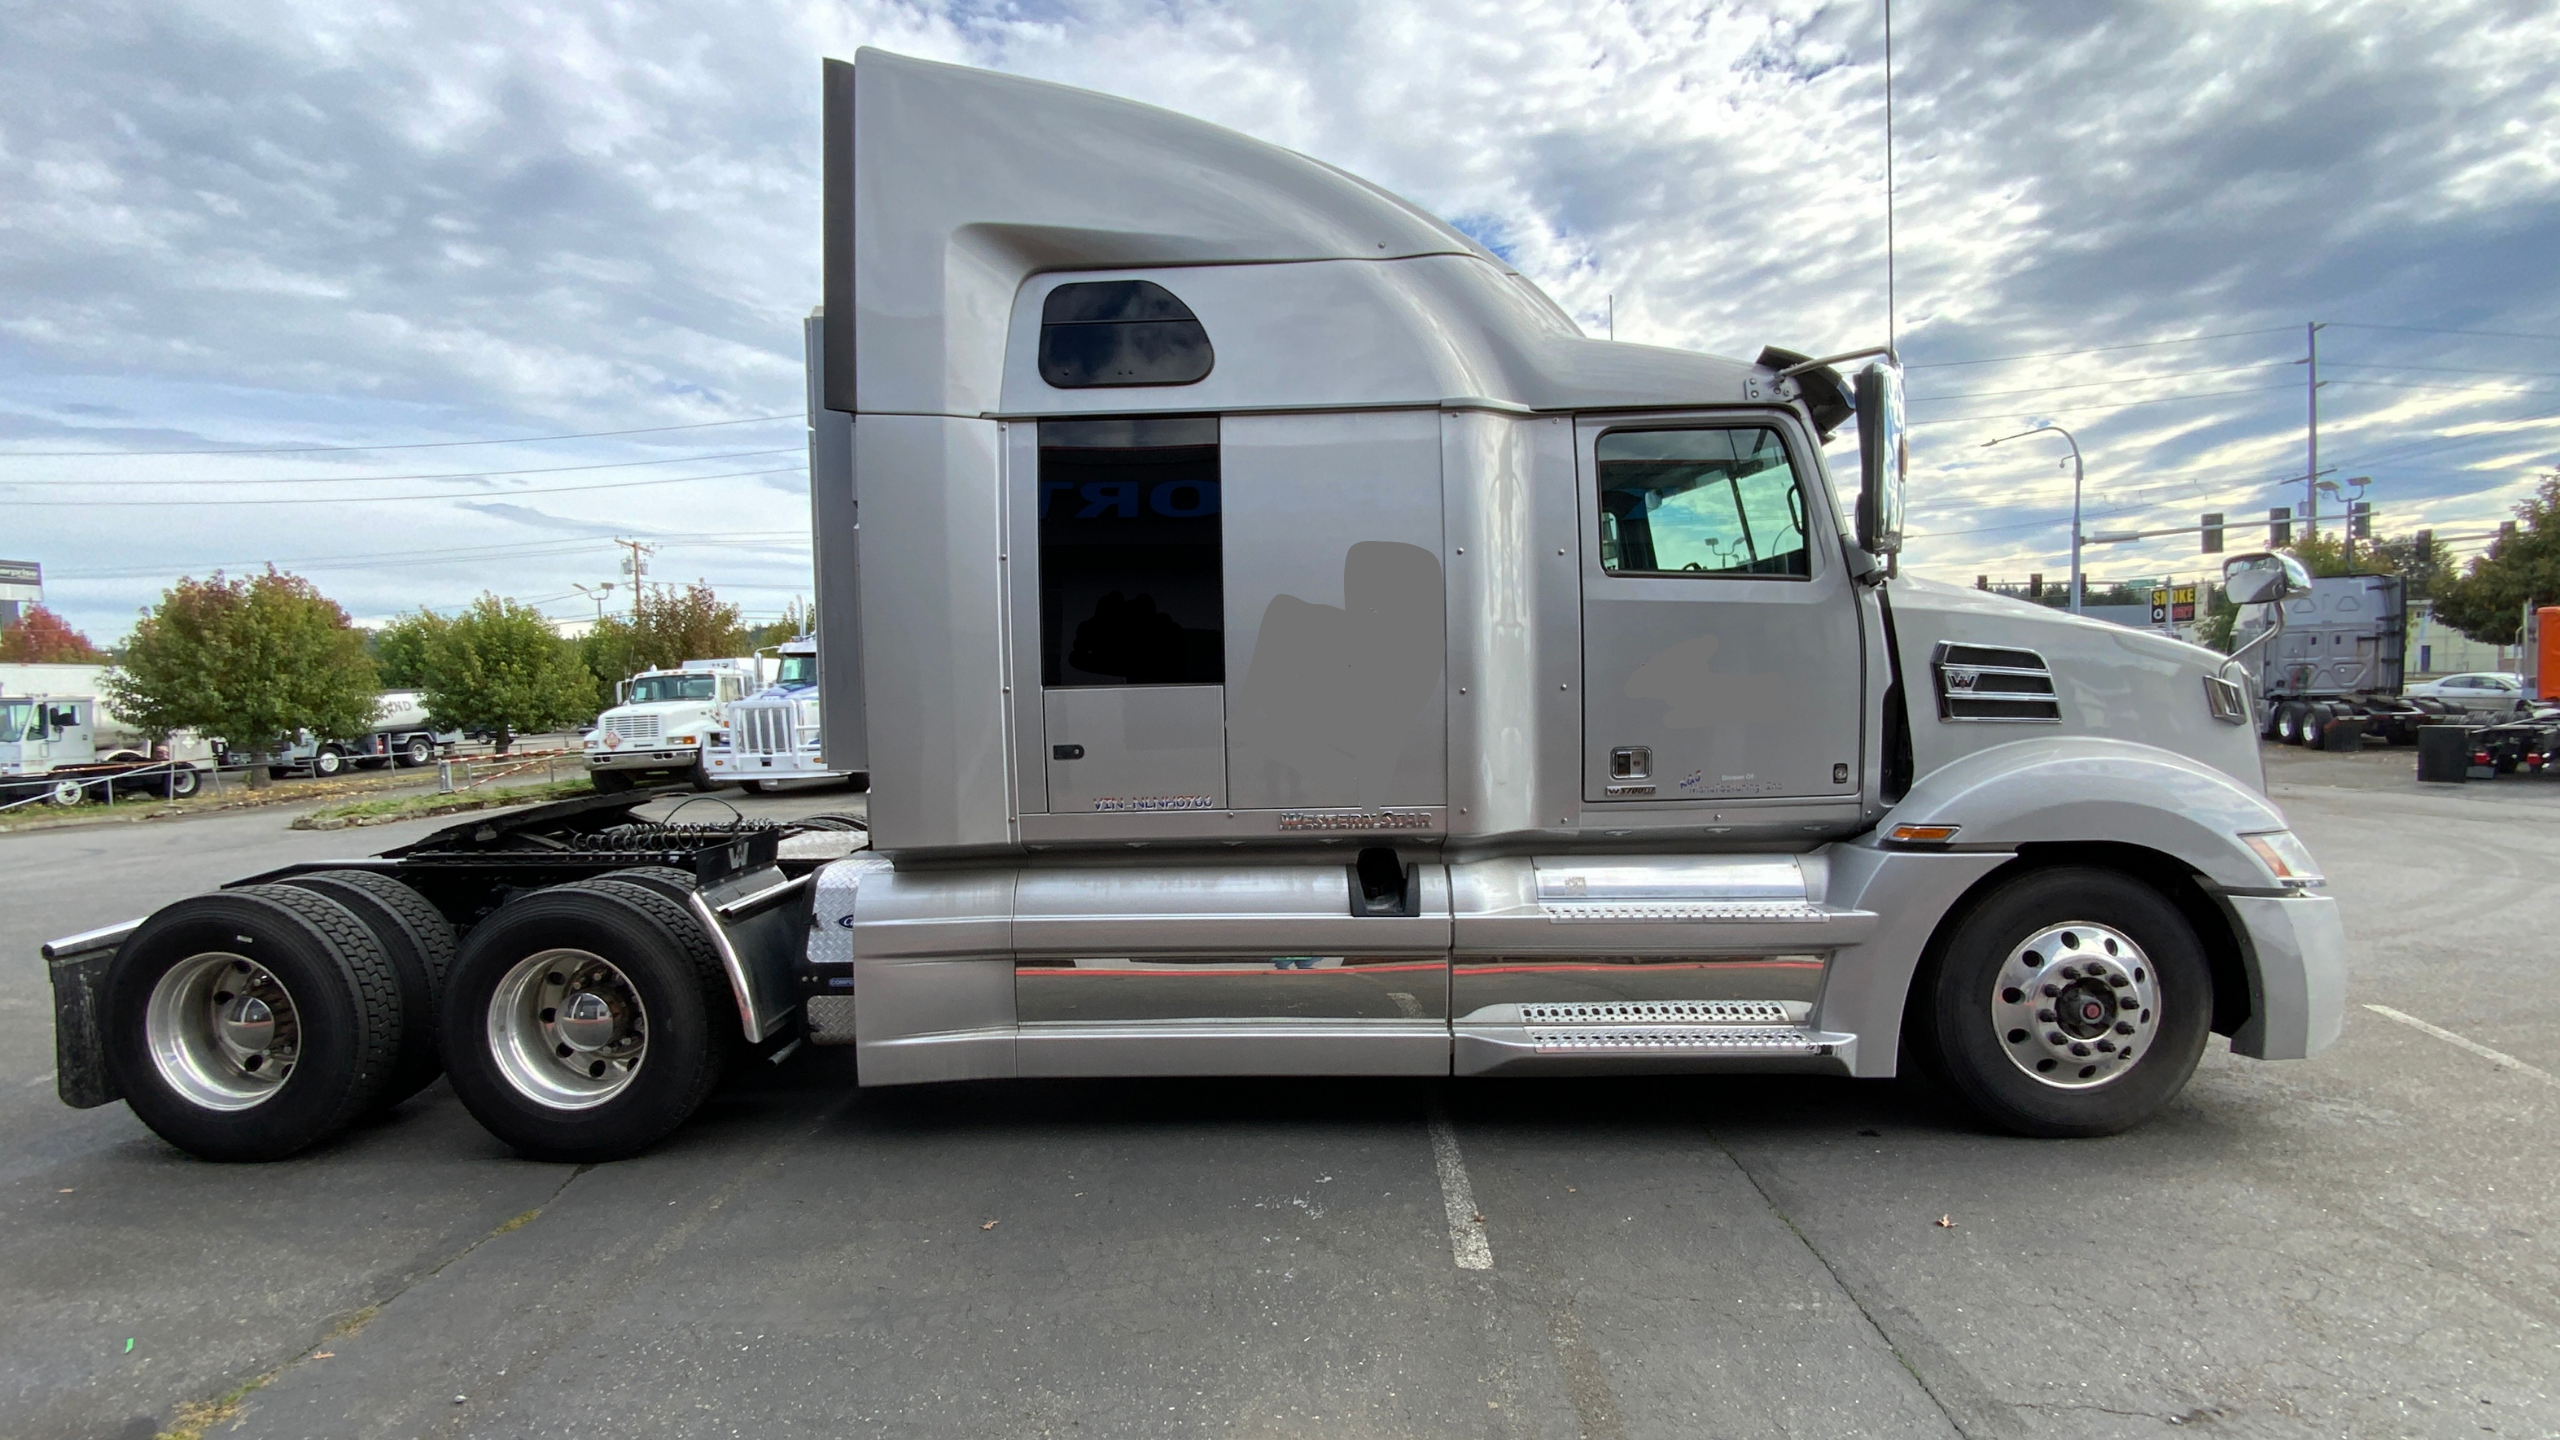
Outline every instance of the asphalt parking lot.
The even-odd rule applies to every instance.
[[[689,1436],[731,1434],[1413,1436],[2546,1436],[2560,1433],[2560,1010],[2550,878],[2560,871],[2560,780],[2420,789],[2402,753],[2271,755],[2275,794],[2325,865],[2347,913],[2355,982],[2344,1040],[2316,1061],[2268,1066],[2214,1052],[2170,1115],[2108,1141],[2032,1142],[1980,1134],[1914,1087],[1870,1082],[1734,1079],[1542,1082],[1030,1082],[855,1092],[845,1056],[812,1051],[735,1079],[691,1126],[641,1160],[579,1168],[513,1159],[439,1086],[317,1152],[266,1167],[204,1165],[161,1145],[120,1105],[78,1113],[53,1098],[49,996],[35,946],[274,863],[396,845],[447,822],[295,833],[286,808],[0,838],[0,1294],[0,1436],[147,1436],[189,1423],[217,1435]],[[728,798],[750,813],[847,808],[841,793]]]

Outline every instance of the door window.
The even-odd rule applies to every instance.
[[[1597,439],[1601,563],[1608,574],[1764,578],[1809,578],[1806,496],[1778,431],[1768,426],[1612,431]]]

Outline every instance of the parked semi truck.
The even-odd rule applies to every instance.
[[[769,681],[773,666],[759,656],[750,658],[687,660],[675,669],[649,669],[618,683],[616,705],[601,714],[581,745],[594,787],[603,794],[623,793],[646,781],[682,780],[703,791],[718,785],[706,765],[705,745],[725,722],[730,707]]]
[[[2255,650],[2252,672],[2262,705],[2263,734],[2286,744],[2319,748],[2332,744],[2360,746],[2367,734],[2397,746],[2415,745],[2419,726],[2463,721],[2463,709],[2442,699],[2403,695],[2407,626],[2404,580],[2395,574],[2368,574],[2313,579],[2309,593],[2288,601],[2281,612],[2235,628],[2235,639],[2246,641],[2281,620],[2283,633]]]
[[[855,789],[867,788],[867,774],[828,769],[823,756],[823,715],[818,691],[817,648],[814,637],[800,636],[776,646],[774,681],[766,688],[730,706],[724,723],[712,731],[705,742],[704,761],[710,784],[736,783],[753,793],[775,783],[798,780],[834,780],[848,783]]]
[[[590,1161],[630,1155],[683,1123],[734,1059],[806,1042],[851,1047],[864,1086],[1041,1075],[1512,1076],[1753,1070],[1873,1077],[1928,1070],[1992,1124],[2038,1137],[2106,1134],[2143,1121],[2178,1094],[2213,1034],[2263,1060],[2317,1053],[2343,1022],[2343,933],[2314,861],[2266,796],[2242,668],[2205,649],[1898,573],[1905,459],[1899,369],[1881,349],[1811,360],[1774,347],[1747,361],[1593,339],[1504,260],[1408,203],[1323,163],[1164,111],[1068,88],[867,51],[824,68],[824,281],[811,446],[825,764],[873,774],[868,828],[640,820],[636,793],[475,820],[380,857],[283,867],[52,947],[64,1098],[125,1101],[162,1136],[206,1157],[280,1156],[418,1088],[440,1060],[464,1106],[523,1154]],[[2254,554],[2225,569],[2235,600],[2270,603],[2305,589],[2298,564]],[[1824,441],[1854,424],[1858,475],[1835,478]]]

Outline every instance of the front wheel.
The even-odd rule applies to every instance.
[[[2212,985],[2200,943],[2181,911],[2155,889],[2121,872],[2075,867],[2031,871],[2000,885],[1971,906],[1924,965],[1912,991],[1905,1035],[1924,1068],[1937,1073],[1974,1112],[2000,1129],[2036,1137],[2082,1137],[2115,1134],[2154,1117],[2181,1091],[2200,1059],[2211,1025]]]
[[[310,762],[311,773],[317,778],[328,778],[338,776],[345,768],[345,753],[333,744],[317,749]]]
[[[599,794],[618,794],[627,792],[634,788],[635,782],[629,772],[603,769],[597,769],[590,772],[591,787]]]

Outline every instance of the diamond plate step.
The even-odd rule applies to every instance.
[[[1698,1001],[1634,1001],[1535,1003],[1519,1006],[1520,1022],[1526,1025],[1580,1027],[1616,1025],[1677,1026],[1788,1026],[1798,1018],[1784,1002],[1759,1000],[1732,1001],[1706,1000]]]
[[[1830,1054],[1836,1037],[1795,1026],[1643,1026],[1557,1027],[1531,1025],[1527,1033],[1538,1054],[1668,1054],[1687,1053],[1728,1055],[1813,1056]]]

